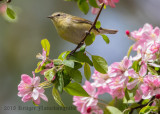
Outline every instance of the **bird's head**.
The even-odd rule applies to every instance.
[[[64,20],[67,16],[68,14],[60,12],[56,12],[54,13],[50,16],[47,17],[49,18],[54,22],[58,22]]]

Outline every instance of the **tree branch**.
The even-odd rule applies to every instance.
[[[155,100],[155,96],[153,96],[148,103],[144,104],[143,105],[141,104],[142,105],[129,109],[132,110],[128,113],[131,114],[132,114],[135,109],[142,108],[148,105],[149,104],[150,107],[153,103],[154,98]]]
[[[83,45],[85,40],[89,34],[90,34],[92,30],[95,26],[97,21],[104,6],[104,3],[103,3],[94,21],[94,22],[89,30],[89,31],[86,32],[86,34],[82,40],[77,46],[74,50],[72,50],[68,56],[69,57],[74,53]]]

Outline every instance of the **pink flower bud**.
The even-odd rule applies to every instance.
[[[130,34],[130,31],[128,30],[126,30],[126,34],[129,38]]]
[[[156,94],[158,95],[154,96],[158,99],[160,99],[160,94]]]
[[[91,107],[88,107],[87,109],[87,113],[90,113],[91,111]]]

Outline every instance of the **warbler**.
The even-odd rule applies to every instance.
[[[63,39],[75,44],[79,44],[82,40],[84,37],[86,33],[91,27],[93,23],[93,22],[90,21],[76,16],[72,16],[72,15],[60,12],[55,12],[57,13],[54,13],[50,16],[47,17],[50,18],[55,26],[58,33]],[[92,32],[96,35],[103,34],[113,34],[117,33],[117,30],[105,29],[104,30],[101,26],[98,30],[96,27],[94,27],[91,32]]]

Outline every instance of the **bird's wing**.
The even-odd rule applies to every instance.
[[[84,23],[92,25],[94,23],[90,21],[79,17],[74,16],[72,17],[71,17],[74,22],[79,23]]]
[[[90,21],[83,18],[78,17],[74,16],[72,17],[71,17],[73,21],[73,22],[78,23],[83,23],[92,25],[94,23]],[[99,29],[98,30],[95,26],[93,29],[97,31],[99,33],[100,32]],[[101,26],[100,29],[102,29]]]
[[[70,18],[72,19],[72,21],[76,23],[82,23],[83,25],[83,23],[91,25],[94,23],[90,21],[79,17],[74,16]],[[101,26],[98,30],[96,27],[93,27],[93,28],[96,32],[101,33],[113,34],[117,33],[117,30],[105,29],[104,30]]]

